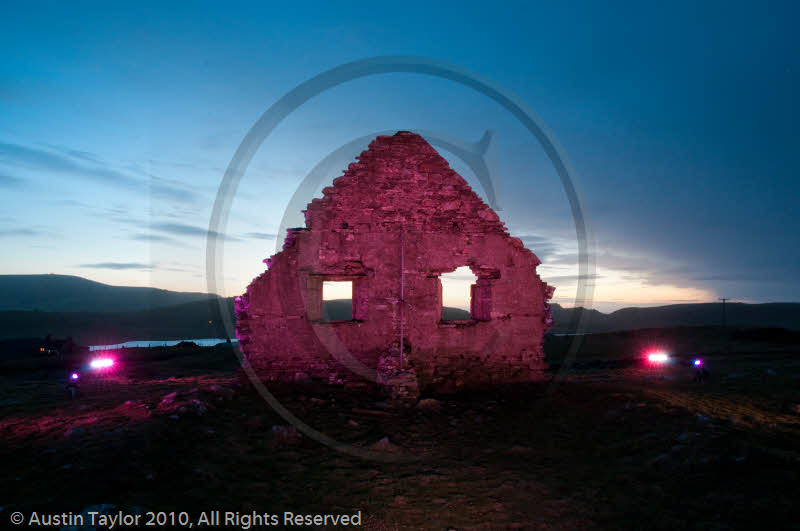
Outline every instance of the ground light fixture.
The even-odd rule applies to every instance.
[[[114,359],[106,357],[97,358],[93,359],[90,363],[90,367],[93,369],[103,369],[112,367],[114,364]]]
[[[662,351],[655,351],[648,354],[647,358],[650,363],[659,364],[663,364],[669,362],[669,356],[666,352]]]

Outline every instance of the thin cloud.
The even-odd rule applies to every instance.
[[[577,253],[566,253],[564,254],[558,254],[550,256],[547,261],[547,265],[573,265],[577,264],[578,258]]]
[[[62,153],[76,159],[96,164],[105,164],[105,162],[96,154],[86,151],[68,148],[63,146],[45,143],[39,144],[49,149]]]
[[[176,246],[186,247],[187,245],[183,242],[175,238],[168,236],[158,234],[146,233],[137,233],[129,236],[129,239],[137,241],[141,241],[155,243],[163,243]]]
[[[224,173],[225,169],[226,168],[209,164],[202,164],[195,162],[182,162],[151,159],[147,159],[147,163],[152,166],[170,169],[175,169],[190,170],[194,172],[208,172],[216,175],[220,175]],[[135,165],[130,167],[136,171],[142,172],[143,171],[140,165]]]
[[[526,235],[517,236],[529,250],[535,253],[538,258],[544,262],[545,260],[550,261],[550,257],[560,250],[560,246],[550,239],[549,238],[537,235],[528,234]]]
[[[103,263],[86,264],[82,264],[78,267],[87,268],[101,269],[122,270],[147,270],[154,269],[153,265],[131,262],[101,262]]]
[[[16,187],[21,185],[25,182],[22,179],[3,174],[0,174],[0,187]]]
[[[12,229],[0,229],[0,237],[22,237],[41,236],[46,233],[42,230],[30,228],[16,228]]]
[[[782,270],[768,271],[766,269],[758,271],[746,271],[714,274],[694,275],[690,277],[693,281],[710,282],[741,282],[750,283],[754,282],[763,283],[770,283],[783,282],[795,279],[794,275],[790,272]]]
[[[159,268],[164,271],[176,272],[187,273],[192,272],[188,269],[175,267],[167,267],[163,268]]]
[[[130,210],[122,206],[91,205],[81,201],[73,199],[60,199],[49,202],[55,206],[64,206],[85,211],[86,215],[101,219],[104,221],[111,221],[128,225],[132,225],[138,228],[147,224],[148,220],[130,214]]]
[[[277,238],[277,234],[268,233],[254,232],[250,232],[243,235],[247,238],[269,240],[273,240]]]
[[[157,230],[175,235],[194,237],[201,237],[205,238],[210,236],[229,241],[239,241],[238,238],[213,231],[209,231],[207,228],[179,223],[159,223],[152,225],[152,228]]]
[[[549,276],[541,275],[543,280],[549,283],[574,283],[581,279],[586,280],[595,280],[604,278],[603,276],[596,274],[591,274],[589,275],[561,275]]]
[[[170,181],[154,176],[148,181],[135,178],[118,170],[103,162],[97,157],[87,152],[76,152],[66,156],[63,152],[56,152],[33,148],[11,143],[0,143],[0,159],[7,163],[51,173],[57,173],[73,175],[90,179],[105,184],[142,192],[148,192],[153,195],[174,200],[192,202],[198,198],[195,193]]]
[[[129,236],[131,240],[144,241],[171,242],[178,241],[173,238],[167,236],[152,234],[144,233],[140,233]]]

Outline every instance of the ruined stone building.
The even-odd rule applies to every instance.
[[[249,285],[245,294],[236,299],[237,331],[241,348],[252,367],[265,380],[321,379],[337,383],[373,379],[386,383],[399,375],[420,389],[451,390],[466,386],[538,379],[545,367],[542,349],[543,335],[551,325],[548,301],[555,290],[540,279],[535,269],[541,261],[516,238],[510,236],[497,215],[420,135],[400,131],[394,135],[377,137],[349,168],[306,207],[306,228],[289,229],[283,250],[265,261],[269,268]],[[467,265],[478,279],[471,287],[470,319],[443,322],[441,275]],[[326,281],[352,282],[352,320],[327,322],[323,318],[322,284]]]

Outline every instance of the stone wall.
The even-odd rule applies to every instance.
[[[242,347],[252,366],[266,379],[294,379],[319,378],[334,382],[356,379],[379,379],[379,361],[392,351],[398,356],[402,333],[404,369],[414,370],[420,388],[453,389],[466,386],[537,379],[545,367],[541,346],[544,334],[551,324],[548,302],[554,289],[541,281],[535,270],[540,260],[517,239],[510,236],[497,216],[431,146],[416,134],[401,132],[392,136],[378,137],[345,172],[308,205],[305,215],[307,228],[289,230],[283,250],[266,261],[269,269],[254,280],[236,303],[237,333]],[[471,321],[441,321],[442,291],[439,275],[467,265],[478,278],[472,289]],[[324,323],[321,286],[324,280],[353,280],[353,321]]]

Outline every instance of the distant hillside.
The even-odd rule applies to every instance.
[[[332,321],[348,320],[352,319],[352,302],[348,299],[339,299],[333,300],[323,301],[323,317],[325,320]]]
[[[645,308],[624,308],[606,315],[593,309],[587,312],[586,332],[604,332],[650,328],[664,328],[682,326],[713,326],[720,325],[722,320],[722,303],[703,303],[701,304],[684,304]],[[726,303],[727,326],[765,327],[793,329],[800,329],[800,303],[766,303],[762,304]],[[569,331],[570,322],[577,310],[553,304],[551,310],[555,325],[552,332],[556,333]]]
[[[164,340],[194,338],[227,337],[220,315],[218,299],[186,303],[174,306],[129,312],[104,313],[94,312],[49,312],[27,311],[0,311],[0,339],[53,336],[61,338],[71,336],[80,345],[111,344],[132,340]],[[233,315],[233,297],[224,300],[229,312]]]
[[[50,312],[28,311],[0,311],[0,339],[44,337],[49,334],[61,338],[71,336],[80,345],[111,344],[132,340],[162,340],[215,337],[222,338],[227,336],[220,314],[218,299],[181,304],[174,306],[129,312]],[[324,308],[328,320],[350,320],[350,301],[346,300],[326,301]],[[468,312],[454,308],[444,308],[448,315],[452,312],[453,318],[469,318]],[[233,316],[233,298],[228,298],[224,301],[229,315]]]
[[[216,296],[203,293],[185,293],[145,287],[133,287],[111,286],[75,276],[59,275],[0,275],[0,310],[37,310],[47,312],[124,312],[171,306],[197,301],[207,300]]]
[[[213,337],[227,337],[219,312],[219,298],[207,299],[175,305],[136,311],[49,312],[39,311],[0,311],[0,339],[34,337],[43,337],[48,334],[58,337],[72,336],[79,344],[87,345],[116,343],[131,340],[160,340]],[[585,331],[590,333],[688,326],[718,326],[721,321],[721,307],[718,303],[677,305],[647,308],[626,308],[607,315],[590,309]],[[727,304],[728,325],[746,327],[781,328],[800,330],[800,303],[742,304]],[[570,321],[577,311],[552,304],[554,326],[550,333],[571,332]],[[350,300],[326,301],[324,308],[326,320],[350,320]],[[466,319],[470,314],[465,310],[445,307],[444,312],[449,319]],[[223,300],[229,315],[233,316],[233,298]],[[192,295],[188,294],[171,293],[175,295]]]
[[[587,320],[585,331],[591,333],[641,329],[648,328],[667,328],[689,326],[716,326],[721,324],[722,314],[721,304],[713,303],[687,304],[645,308],[626,308],[607,314],[594,310],[586,310]],[[800,303],[772,303],[760,304],[726,303],[727,325],[734,326],[800,329]],[[570,323],[577,310],[553,304],[551,311],[554,321],[553,333],[561,333],[570,332]],[[325,302],[323,309],[326,320],[345,320],[350,319],[351,304],[349,300],[334,300]],[[469,319],[469,312],[463,309],[444,307],[443,312],[445,319]]]

